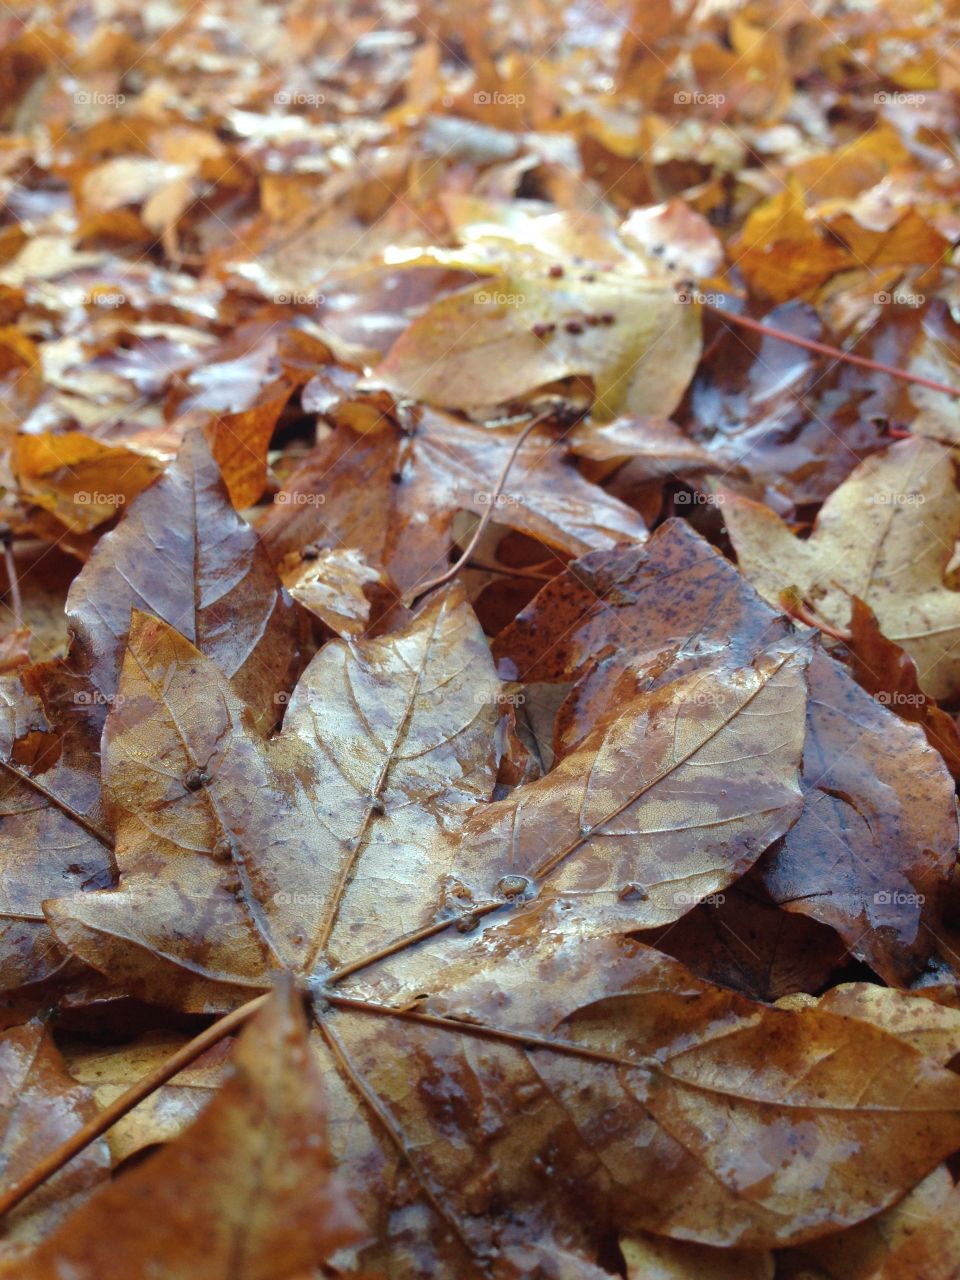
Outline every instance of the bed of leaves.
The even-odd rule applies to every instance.
[[[5,578],[0,624],[0,1275],[11,1280],[520,1280],[955,1280],[960,1273],[960,898],[957,884],[960,675],[960,324],[958,118],[960,11],[951,0],[893,0],[888,4],[504,2],[73,0],[5,6],[0,26],[0,540]]]

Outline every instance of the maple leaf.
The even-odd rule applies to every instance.
[[[839,665],[821,651],[815,652],[808,669],[810,690],[801,782],[806,800],[799,820],[765,856],[760,871],[774,901],[830,925],[887,980],[898,985],[911,981],[934,947],[946,886],[954,862],[957,837],[953,789],[945,768],[917,728],[902,721],[860,689]],[[740,665],[790,632],[789,620],[767,606],[741,576],[683,523],[672,521],[660,527],[646,547],[594,553],[573,564],[545,588],[493,645],[502,675],[511,679],[577,681],[557,715],[556,745],[561,754],[571,751],[596,722],[639,688],[656,688],[663,680],[716,663],[718,653]]]
[[[953,1143],[960,1082],[930,1066],[913,1048],[868,1024],[816,1011],[771,1010],[694,978],[674,960],[616,935],[646,920],[678,917],[709,888],[733,878],[796,814],[801,718],[787,737],[773,707],[802,705],[804,655],[789,643],[739,671],[695,672],[638,699],[583,744],[582,824],[563,803],[551,814],[550,797],[570,791],[563,767],[492,806],[498,686],[484,641],[456,589],[433,598],[406,629],[379,640],[326,645],[300,680],[279,738],[265,745],[244,726],[242,707],[213,663],[159,619],[134,619],[116,705],[104,736],[105,786],[117,818],[120,888],[50,901],[48,915],[62,944],[144,996],[193,1009],[225,1008],[292,968],[314,991],[313,1041],[328,1080],[335,1155],[376,1238],[362,1264],[415,1266],[437,1275],[482,1275],[490,1250],[521,1242],[535,1219],[562,1246],[588,1252],[612,1214],[624,1229],[650,1229],[715,1245],[780,1243],[861,1219],[922,1176]],[[636,893],[658,830],[684,891]],[[665,815],[683,813],[684,788],[715,790],[717,823],[666,830]],[[731,750],[741,761],[743,786],[721,793]],[[818,1190],[825,1154],[842,1149],[861,1157],[828,1158],[830,1195]],[[818,1144],[802,1144],[797,1126],[816,1126]],[[507,1201],[519,1235],[496,1216]],[[911,1080],[909,1109],[900,1109],[904,1072]]]
[[[960,596],[945,585],[943,569],[960,531],[960,506],[950,451],[923,438],[905,441],[863,462],[823,505],[809,540],[795,539],[781,519],[762,506],[732,494],[724,494],[723,515],[741,567],[767,601],[777,604],[781,590],[792,585],[814,604],[820,616],[843,628],[850,619],[852,595],[862,599],[874,612],[884,635],[907,651],[917,664],[921,686],[934,697],[948,696],[960,689],[960,660],[952,653],[960,636]]]
[[[0,962],[1,1275],[14,1279],[375,1280],[957,1280],[960,1001],[958,497],[957,94],[960,15],[919,6],[656,4],[281,3],[278,23],[251,5],[96,4],[49,12],[25,0],[0,18]]]
[[[483,204],[468,207],[468,217],[456,226],[463,248],[407,256],[415,266],[427,261],[485,273],[482,282],[437,301],[409,325],[374,372],[374,380],[395,393],[445,408],[474,409],[509,403],[539,387],[573,376],[591,377],[595,390],[594,414],[601,422],[622,413],[669,415],[676,407],[701,351],[698,308],[679,305],[675,287],[656,259],[634,252],[628,240],[619,240],[602,219],[583,214],[574,219],[552,212],[527,218]]]

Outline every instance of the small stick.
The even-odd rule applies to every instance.
[[[450,566],[444,573],[414,588],[405,602],[409,606],[429,591],[450,581],[471,558],[482,535],[490,521],[510,470],[524,442],[533,429],[542,423],[550,415],[545,413],[533,418],[520,433],[501,472],[495,489],[490,496],[488,504],[466,548],[456,562]]]
[[[255,1014],[269,998],[268,992],[249,1001],[227,1014],[188,1043],[140,1080],[35,1166],[25,1178],[0,1196],[0,1217],[5,1215],[126,1114],[163,1084]]]
[[[881,362],[854,355],[827,344],[799,337],[788,332],[710,304],[703,303],[704,308],[713,312],[733,324],[837,360],[891,376],[954,397],[960,397],[960,387],[954,387]]]
[[[476,556],[465,567],[488,572],[501,576],[535,580],[543,582],[551,581],[554,576],[549,573],[539,571],[534,567],[509,567],[486,561]],[[561,570],[565,565],[560,561]],[[541,564],[547,564],[544,560]]]
[[[0,540],[3,546],[5,565],[8,578],[11,598],[11,608],[17,630],[23,627],[23,614],[22,599],[13,550],[13,536],[9,524],[3,521],[0,525]]]
[[[788,588],[780,593],[780,606],[788,616],[808,626],[815,628],[837,640],[848,644],[853,640],[850,632],[841,629],[819,616],[794,588]]]

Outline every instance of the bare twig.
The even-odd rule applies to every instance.
[[[22,599],[13,549],[13,541],[12,532],[9,525],[4,522],[0,524],[0,540],[2,544],[11,600],[10,608],[14,616],[15,627],[19,629],[23,626],[23,614]]]
[[[954,387],[885,363],[854,355],[841,349],[816,341],[802,338],[788,332],[710,304],[704,303],[704,308],[713,312],[732,325],[742,327],[845,363],[851,364],[877,372],[954,397],[960,397],[960,387]]]

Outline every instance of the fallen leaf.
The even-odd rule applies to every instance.
[[[295,655],[296,636],[293,609],[253,531],[233,510],[206,443],[196,435],[187,438],[175,463],[156,484],[131,505],[117,529],[102,538],[90,560],[71,585],[65,608],[76,635],[73,657],[104,701],[113,700],[132,607],[156,613],[194,639],[201,650],[215,657],[264,725],[271,726],[279,717],[278,694],[284,694]]]
[[[359,435],[343,426],[306,458],[287,483],[259,527],[265,545],[276,562],[306,546],[353,550],[390,578],[399,593],[408,592],[444,570],[451,545],[454,513],[460,508],[482,516],[492,505],[494,519],[569,554],[646,535],[642,517],[580,476],[565,460],[563,448],[545,427],[534,430],[521,446],[501,491],[496,490],[520,429],[480,427],[424,408],[404,430],[385,420],[378,430]]]
[[[852,599],[849,642],[845,644],[850,668],[858,683],[878,701],[906,720],[921,725],[931,746],[939,752],[955,778],[960,777],[960,731],[954,719],[920,689],[916,665],[901,647],[883,635],[872,611],[858,597]]]
[[[394,393],[448,409],[474,409],[510,403],[540,387],[571,376],[590,377],[595,391],[594,415],[603,422],[623,413],[669,416],[678,403],[700,354],[699,309],[679,304],[673,284],[653,257],[645,261],[602,227],[585,218],[575,223],[554,214],[497,224],[497,211],[457,229],[466,247],[433,257],[436,261],[481,271],[486,279],[435,303],[406,329],[374,372],[374,380]]]
[[[49,1026],[38,1019],[0,1032],[0,1065],[2,1069],[0,1096],[0,1121],[4,1130],[0,1154],[6,1178],[13,1183],[28,1174],[41,1156],[47,1155],[95,1116],[97,1109],[90,1089],[71,1078],[53,1041]],[[0,1240],[0,1266],[10,1265],[9,1275],[26,1274],[19,1270],[26,1250],[57,1228],[64,1218],[109,1176],[110,1159],[106,1143],[102,1139],[92,1145],[42,1187],[32,1193],[5,1221]]]
[[[869,696],[824,652],[816,652],[807,671],[810,688],[803,758],[804,810],[783,840],[771,849],[758,868],[774,902],[836,928],[853,952],[868,961],[886,981],[905,986],[922,967],[934,946],[957,839],[953,789],[947,770],[916,727],[901,720]],[[679,521],[663,525],[644,547],[594,553],[576,562],[549,584],[493,645],[500,672],[506,679],[578,681],[558,713],[555,744],[562,755],[571,751],[596,722],[637,692],[724,659],[730,665],[745,663],[791,633],[788,619],[768,607],[735,569]]]
[[[945,697],[960,690],[960,659],[952,653],[960,637],[960,596],[946,587],[942,572],[960,532],[960,504],[950,451],[923,438],[904,441],[866,460],[824,504],[809,539],[802,541],[794,536],[780,518],[762,506],[732,494],[723,494],[723,517],[742,569],[765,598],[775,605],[783,588],[794,586],[815,605],[818,614],[841,628],[850,621],[852,596],[862,599],[875,614],[883,635],[906,650],[915,661],[921,687],[933,697]]]
[[[644,1235],[622,1240],[619,1245],[627,1262],[627,1280],[773,1280],[775,1265],[773,1255],[766,1251],[760,1252],[733,1249],[720,1251],[701,1245]]]
[[[147,1162],[103,1190],[7,1274],[27,1280],[52,1280],[68,1272],[77,1280],[116,1280],[152,1269],[172,1280],[207,1280],[213,1273],[243,1275],[253,1280],[294,1280],[358,1237],[357,1222],[341,1184],[330,1170],[324,1083],[308,1047],[304,1021],[290,985],[276,995],[238,1042],[233,1073],[206,1110],[182,1135]]]

